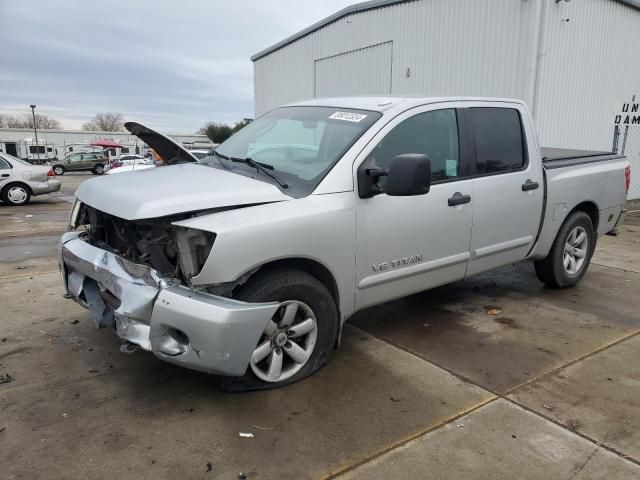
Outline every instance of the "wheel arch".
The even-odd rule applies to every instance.
[[[595,233],[598,231],[599,215],[599,210],[597,206],[594,202],[590,201],[584,201],[573,208],[565,218],[565,222],[574,212],[581,211],[587,214],[591,219]]]
[[[267,272],[280,269],[296,269],[307,273],[311,275],[321,282],[329,290],[334,300],[340,316],[340,291],[335,277],[328,267],[317,260],[305,257],[288,257],[269,261],[250,270],[250,274],[242,284],[246,284],[258,275],[262,275]]]
[[[30,195],[33,196],[34,194],[31,188],[27,183],[20,181],[15,180],[17,181],[12,181],[5,185],[4,185],[0,191],[0,196],[3,196],[7,189],[14,185],[19,185],[25,187]]]

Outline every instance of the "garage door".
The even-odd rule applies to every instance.
[[[393,41],[387,42],[363,48],[316,60],[314,65],[315,73],[314,93],[316,97],[387,94],[391,94],[392,52]]]

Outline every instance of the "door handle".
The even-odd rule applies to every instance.
[[[448,199],[448,205],[451,206],[455,206],[465,204],[470,202],[472,198],[468,195],[464,195],[459,192],[455,192],[453,196]]]
[[[10,176],[10,174],[4,174],[0,175],[1,177],[5,178]]]
[[[538,188],[539,188],[539,183],[537,182],[532,181],[531,179],[527,179],[525,183],[522,186],[522,191],[527,191],[534,190]]]

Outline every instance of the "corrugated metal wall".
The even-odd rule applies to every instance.
[[[392,70],[392,55],[393,41],[384,43],[321,59],[315,61],[314,97],[324,97],[344,95],[390,95],[392,84],[391,80]]]
[[[630,100],[633,94],[640,95],[640,11],[613,0],[583,0],[557,3],[553,0],[415,0],[353,14],[342,18],[254,62],[255,106],[257,115],[284,103],[314,96],[314,66],[317,60],[392,41],[391,93],[395,95],[468,95],[523,98],[534,111],[541,143],[545,145],[593,149],[610,149],[612,144],[614,104]],[[367,68],[352,68],[347,71],[352,84],[367,84],[370,74]],[[626,151],[632,159],[634,171],[640,176],[640,152]],[[339,94],[352,94],[352,88]],[[341,65],[343,75],[348,66]]]
[[[522,35],[520,25],[527,20],[527,13],[535,8],[532,1],[514,0],[416,0],[349,15],[254,62],[255,106],[257,115],[284,103],[314,96],[314,60],[393,41],[393,74],[391,80],[393,94],[422,95],[463,95],[520,96],[523,92],[523,83],[519,82],[521,44],[529,39]],[[352,71],[356,79],[366,83],[366,72]]]
[[[611,0],[581,0],[577,2],[562,2],[547,11],[546,28],[542,48],[543,56],[539,66],[539,91],[536,108],[536,121],[541,141],[548,146],[566,146],[589,149],[611,149],[613,134],[613,121],[616,103],[630,100],[635,93],[640,99],[640,11]],[[637,177],[640,173],[640,145],[629,144],[625,153],[632,163],[632,176]],[[628,198],[640,198],[640,183],[633,182]]]

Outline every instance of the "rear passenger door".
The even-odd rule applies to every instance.
[[[526,258],[534,242],[540,225],[543,205],[543,185],[542,170],[535,145],[528,145],[527,138],[535,139],[532,126],[525,122],[529,118],[524,108],[519,104],[488,104],[479,103],[464,110],[469,128],[469,134],[473,147],[474,157],[471,174],[474,178],[473,221],[470,255],[467,276]]]

